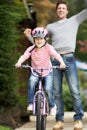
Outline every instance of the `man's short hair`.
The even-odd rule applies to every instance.
[[[67,2],[63,0],[57,0],[56,7],[56,11],[57,9],[57,7],[61,4],[65,4],[66,5],[68,10],[69,10],[69,7]]]

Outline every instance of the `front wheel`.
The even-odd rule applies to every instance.
[[[40,92],[37,96],[36,109],[36,130],[41,130],[41,96]]]
[[[46,115],[42,115],[41,120],[41,130],[46,130],[46,118],[47,116]]]

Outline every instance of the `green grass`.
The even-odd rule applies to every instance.
[[[3,126],[0,125],[0,130],[13,130],[11,128]]]

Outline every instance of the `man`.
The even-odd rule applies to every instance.
[[[64,123],[64,106],[62,96],[62,84],[63,74],[65,74],[66,79],[69,86],[70,91],[72,98],[73,103],[73,107],[75,112],[74,116],[73,116],[75,124],[74,125],[74,130],[82,130],[83,126],[82,122],[82,118],[84,114],[84,110],[83,109],[81,100],[80,95],[78,79],[77,70],[74,57],[74,54],[76,46],[76,37],[79,25],[86,19],[87,19],[87,9],[82,10],[81,12],[76,15],[72,16],[71,18],[67,18],[67,15],[69,11],[68,9],[68,5],[65,1],[61,0],[57,2],[56,6],[56,10],[59,20],[51,24],[48,24],[46,28],[48,31],[51,38],[52,44],[53,46],[59,54],[61,54],[62,57],[65,63],[68,67],[66,70],[58,70],[60,69],[54,70],[54,90],[56,103],[57,107],[56,120],[56,124],[53,128],[53,130],[59,130],[64,128],[63,121]],[[55,59],[52,61],[53,65],[59,65],[59,62]],[[26,36],[30,39],[31,39],[28,32],[29,31],[31,30],[27,30],[24,32]],[[87,0],[85,0],[86,4],[87,6]]]

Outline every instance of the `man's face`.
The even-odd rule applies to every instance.
[[[66,18],[68,13],[68,10],[66,5],[64,4],[59,4],[56,11],[57,11],[57,14],[60,20],[62,20]]]
[[[42,47],[45,43],[45,39],[43,38],[35,37],[37,38],[34,38],[35,43],[38,48]]]

